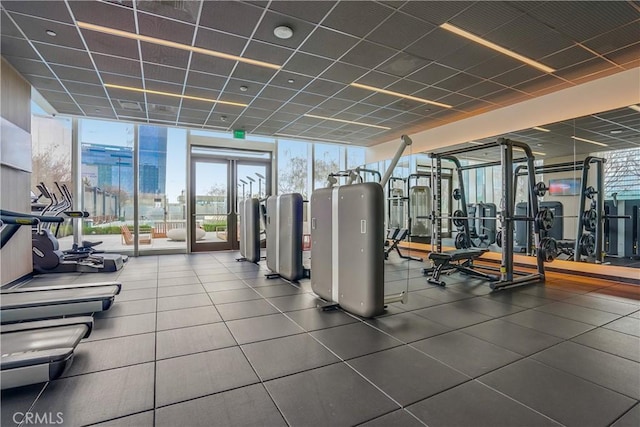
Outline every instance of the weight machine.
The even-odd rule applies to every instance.
[[[469,220],[477,220],[478,216],[469,216],[462,174],[464,168],[455,155],[496,147],[500,148],[501,161],[476,165],[468,168],[487,167],[501,165],[503,177],[507,177],[514,173],[514,163],[527,162],[528,182],[531,189],[535,188],[534,157],[528,144],[503,138],[499,138],[496,142],[473,147],[468,147],[431,155],[432,161],[434,203],[430,218],[432,223],[432,252],[429,257],[434,264],[434,268],[422,270],[425,274],[433,272],[432,282],[441,285],[445,284],[437,278],[444,269],[454,269],[490,280],[492,289],[497,290],[545,280],[544,264],[546,255],[544,251],[537,251],[536,274],[514,271],[513,248],[514,225],[516,221],[533,222],[535,243],[538,247],[541,242],[541,230],[548,227],[548,218],[538,212],[538,200],[532,190],[528,196],[532,216],[517,216],[514,212],[515,193],[512,179],[504,179],[502,185],[501,209],[495,219],[502,224],[501,242],[502,256],[498,277],[478,272],[473,269],[473,260],[477,259],[487,249],[473,248],[459,249],[442,253],[441,227],[442,189],[442,160],[448,160],[454,163],[457,169],[459,180],[459,191],[456,195],[461,203],[461,209],[455,217],[459,222],[462,232],[469,236],[470,228]],[[524,150],[525,158],[514,158],[513,153],[514,147]],[[450,264],[456,260],[459,264]]]

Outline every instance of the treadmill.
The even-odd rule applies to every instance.
[[[81,339],[88,337],[92,330],[94,320],[90,317],[69,318],[17,323],[0,327],[0,345],[2,349],[0,366],[2,390],[22,386],[50,381],[60,377],[72,363],[75,349]]]
[[[27,320],[42,319],[99,312],[108,310],[113,304],[116,295],[120,293],[122,283],[114,282],[107,282],[103,283],[24,287],[7,290],[1,293],[0,316],[1,324]]]

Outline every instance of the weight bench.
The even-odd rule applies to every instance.
[[[460,249],[439,253],[433,252],[429,254],[428,258],[433,261],[435,267],[427,269],[423,269],[423,275],[432,274],[427,282],[440,286],[444,286],[447,284],[443,281],[439,279],[443,271],[455,270],[471,276],[480,278],[491,281],[496,281],[500,278],[485,273],[479,272],[473,269],[473,261],[478,258],[489,249],[475,248],[468,248],[466,249]]]
[[[400,258],[423,262],[422,258],[415,257],[408,255],[403,255],[398,247],[399,243],[407,238],[409,234],[409,230],[405,228],[397,228],[395,229],[391,229],[388,231],[387,238],[390,242],[389,246],[385,249],[384,254],[385,260],[387,260],[390,253],[395,249]]]

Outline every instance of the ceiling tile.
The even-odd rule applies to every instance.
[[[329,97],[334,95],[346,86],[343,84],[321,79],[316,79],[304,89],[305,91],[322,95]]]
[[[446,22],[475,3],[472,1],[408,1],[400,10],[410,15],[436,25],[440,25],[445,22]]]
[[[633,66],[633,61],[638,61],[640,58],[640,42],[635,44],[606,54],[606,58],[610,59],[616,63],[623,65],[623,64],[632,63],[631,66]]]
[[[490,81],[484,81],[474,85],[466,88],[460,91],[463,95],[471,96],[477,98],[481,98],[487,95],[498,91],[504,89],[504,86],[498,84]]]
[[[336,62],[327,69],[321,76],[324,79],[331,80],[337,82],[345,83],[349,84],[353,82],[363,75],[369,71],[365,68],[351,65],[340,62]]]
[[[459,93],[451,93],[437,100],[445,104],[452,105],[455,109],[460,105],[473,100],[473,98],[463,95]]]
[[[184,104],[180,111],[180,121],[184,118],[191,118],[199,120],[200,122],[204,122],[208,118],[210,110],[198,110],[194,109],[184,108]]]
[[[435,26],[419,20],[403,13],[397,12],[392,15],[369,35],[367,37],[368,40],[393,48],[401,50],[412,44],[421,37],[433,30]]]
[[[365,41],[359,43],[341,58],[341,61],[354,65],[372,69],[386,61],[394,55],[397,51],[376,44]]]
[[[379,109],[379,107],[363,103],[357,103],[345,110],[345,112],[362,115],[367,115]]]
[[[414,95],[428,100],[437,100],[451,93],[452,92],[432,86],[421,90],[415,93]]]
[[[122,86],[126,86],[138,88],[142,88],[142,81],[140,77],[132,77],[120,75],[119,74],[101,73],[101,76],[105,84],[109,84]]]
[[[311,22],[317,22],[324,17],[331,8],[336,2],[332,1],[278,1],[270,3],[270,9],[292,17],[299,18]]]
[[[358,42],[358,38],[343,34],[332,30],[319,27],[313,33],[300,48],[300,50],[306,52],[334,59],[338,59],[341,56]]]
[[[107,93],[108,91],[109,96],[115,104],[117,100],[123,100],[139,102],[144,103],[145,98],[145,94],[138,92],[134,92],[126,90],[113,88],[106,88]]]
[[[291,89],[299,90],[306,86],[310,82],[312,81],[312,78],[303,75],[282,70],[280,70],[274,77],[270,82],[270,84]],[[293,80],[291,83],[288,81]]]
[[[33,84],[41,95],[50,102],[67,102],[72,103],[73,101],[69,95],[65,92],[63,87],[58,82],[54,80],[50,83],[44,79],[35,79],[31,76],[24,76],[28,81]]]
[[[255,96],[263,89],[264,85],[259,83],[238,79],[230,78],[224,91],[248,96]],[[246,90],[241,90],[242,86],[246,88]]]
[[[584,42],[584,45],[592,49],[601,54],[605,54],[618,49],[622,46],[625,46],[637,43],[640,39],[640,23],[635,22],[630,24],[617,28],[600,36],[591,39]]]
[[[527,65],[523,65],[517,68],[498,75],[493,77],[491,80],[506,86],[513,86],[520,83],[530,80],[537,77],[543,76],[546,74],[539,70]]]
[[[307,103],[307,105],[296,103],[289,102],[283,106],[277,111],[281,112],[288,113],[299,115],[302,115],[310,111],[314,105]],[[310,94],[306,95],[313,96],[315,95]]]
[[[51,105],[57,112],[61,114],[80,115],[84,115],[83,111],[74,103],[56,102],[52,102]]]
[[[183,84],[185,80],[186,69],[167,67],[155,64],[145,62],[143,64],[143,68],[145,79],[149,79],[161,81],[166,81],[172,83]]]
[[[138,47],[138,43],[137,41],[91,31],[84,31],[83,36],[89,50],[93,53],[99,53],[139,60]]]
[[[52,44],[58,44],[67,47],[79,49],[84,49],[84,45],[75,26],[59,23],[52,21],[18,14],[14,14],[13,17],[16,23],[25,34],[27,38],[33,41],[39,41]],[[45,31],[54,31],[57,36],[50,36]]]
[[[250,36],[262,13],[262,9],[251,5],[233,1],[204,1],[199,25],[246,37]]]
[[[185,88],[184,94],[190,96],[216,100],[220,94],[220,90],[211,90],[197,87],[187,86]],[[192,100],[196,106],[197,107],[191,106],[187,108],[203,109],[210,108],[208,101]],[[209,107],[206,106],[209,105]]]
[[[433,63],[407,76],[408,79],[422,83],[432,85],[440,81],[450,77],[458,73],[457,71],[448,67],[446,67],[436,63]]]
[[[254,39],[270,43],[276,45],[295,49],[300,45],[311,32],[314,27],[313,25],[298,19],[282,15],[278,13],[271,12],[267,12],[260,23],[253,36]],[[293,31],[293,35],[288,39],[280,39],[274,35],[274,29],[279,26],[285,26],[290,27]]]
[[[47,62],[51,63],[72,65],[82,68],[90,69],[94,67],[89,56],[86,51],[70,49],[35,42],[34,45]]]
[[[298,52],[289,60],[285,66],[285,69],[291,71],[312,76],[318,75],[329,66],[333,63],[330,60],[319,57]]]
[[[429,61],[417,57],[403,52],[400,52],[376,68],[378,70],[400,77],[404,77],[423,67],[429,63]]]
[[[409,95],[414,93],[426,87],[422,84],[418,83],[408,80],[398,80],[398,81],[386,88],[389,90],[400,93]]]
[[[475,65],[486,61],[490,61],[494,58],[499,55],[494,51],[478,44],[472,43],[473,44],[468,44],[457,50],[445,56],[438,60],[440,64],[463,71]]]
[[[202,48],[217,51],[237,56],[241,54],[247,42],[246,38],[224,33],[219,31],[211,30],[200,26],[197,31],[195,44],[194,45]]]
[[[193,24],[196,22],[201,3],[201,0],[182,0],[179,2],[172,2],[148,0],[137,0],[136,3],[137,9],[146,12],[187,22]]]
[[[18,71],[22,74],[28,74],[45,77],[54,78],[53,74],[45,64],[39,61],[29,59],[3,55],[4,58]]]
[[[554,73],[558,77],[564,78],[570,81],[581,77],[587,75],[613,67],[613,65],[607,61],[599,58],[593,58],[579,64],[565,68]]]
[[[111,104],[108,98],[104,97],[97,97],[82,95],[74,95],[74,99],[80,104],[84,106],[100,107],[104,108],[111,109]]]
[[[340,99],[332,98],[322,103],[321,107],[335,113],[339,112],[348,108],[354,104],[353,102]]]
[[[21,38],[23,37],[21,32],[19,30],[9,18],[8,14],[3,10],[0,13],[0,33],[3,36],[7,36]]]
[[[304,105],[311,106],[316,106],[320,104],[328,98],[320,95],[309,93],[304,93],[299,93],[291,99],[291,102]]]
[[[497,55],[486,61],[478,63],[464,70],[467,73],[479,77],[489,79],[493,77],[504,73],[509,70],[513,70],[520,67],[523,63],[505,55]]]
[[[145,79],[145,89],[150,90],[165,92],[175,94],[182,94],[182,85],[167,83],[169,82]]]
[[[294,96],[297,92],[293,90],[272,86],[268,86],[264,88],[261,94],[261,98],[265,98],[280,101],[287,101]]]
[[[273,100],[260,97],[254,99],[251,104],[252,107],[274,111],[281,107],[283,105],[284,101]]]
[[[248,58],[254,59],[280,65],[284,64],[294,52],[293,50],[253,40],[252,40],[242,56]]]
[[[540,60],[544,64],[556,69],[559,70],[590,59],[595,57],[594,55],[586,50],[578,46],[575,46],[546,57]]]
[[[363,37],[376,27],[383,20],[389,16],[389,9],[381,5],[371,2],[342,1],[334,8],[327,18],[323,21],[322,25],[331,28],[359,37]]]
[[[98,70],[102,72],[105,72],[139,77],[141,72],[140,62],[138,60],[134,60],[103,55],[94,53],[92,56]]]
[[[71,81],[62,81],[62,82],[71,94],[77,94],[91,96],[101,97],[105,96],[105,89],[100,85],[94,85]]]
[[[73,20],[69,14],[66,7],[58,7],[61,5],[50,1],[37,1],[3,1],[2,6],[9,11],[30,15],[61,22],[73,24]]]
[[[390,95],[375,92],[369,97],[365,99],[368,104],[380,106],[385,106],[398,100],[398,97]]]
[[[189,61],[189,51],[150,43],[140,42],[140,50],[142,53],[142,60],[146,62],[153,62],[154,64],[165,65],[181,68],[186,68]]]
[[[335,95],[336,98],[344,99],[357,102],[365,99],[372,95],[373,92],[364,89],[351,86],[347,86],[342,90]]]
[[[65,80],[75,81],[97,85],[101,85],[101,82],[97,73],[93,70],[57,65],[51,65],[51,67],[58,77],[59,78]]]
[[[493,1],[495,2],[484,2],[480,1],[475,3],[470,7],[447,21],[452,24],[479,36],[482,36],[498,27],[506,25],[523,13],[503,2]]]
[[[437,85],[440,88],[452,91],[457,91],[478,83],[483,80],[479,78],[465,73],[459,73],[445,80],[438,82]]]
[[[239,62],[234,70],[232,75],[234,78],[256,82],[266,83],[276,74],[277,70],[261,67]]]
[[[546,87],[552,87],[559,84],[563,83],[563,81],[554,76],[549,74],[544,75],[520,84],[512,86],[513,88],[527,93],[533,93],[537,91]]]
[[[193,38],[195,27],[192,25],[166,19],[160,19],[149,14],[138,12],[138,22],[139,34],[184,44],[191,45]]]
[[[355,81],[358,83],[363,84],[380,88],[384,88],[389,85],[398,80],[397,77],[375,71],[371,71]]]
[[[253,108],[249,107],[243,112],[242,116],[247,117],[249,117],[263,120],[269,117],[273,112],[274,111],[260,109],[258,108]]]
[[[419,40],[412,45],[405,49],[405,51],[416,56],[429,60],[436,61],[465,46],[470,43],[465,39],[441,28],[437,28]]]
[[[77,21],[80,21],[134,33],[136,32],[135,26],[134,13],[131,8],[123,7],[113,3],[101,2],[75,1],[68,2]],[[83,30],[83,34],[89,31]]]
[[[31,46],[25,39],[17,38],[6,36],[2,36],[0,42],[0,50],[3,56],[11,56],[30,59],[39,60],[40,58],[33,48]]]
[[[226,82],[226,77],[204,73],[198,72],[190,69],[187,81],[187,85],[194,86],[204,88],[208,88],[217,90],[221,90]]]
[[[219,75],[227,75],[231,73],[235,62],[228,60],[214,57],[197,53],[193,53],[192,56],[190,68],[194,70]]]

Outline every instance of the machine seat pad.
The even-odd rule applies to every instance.
[[[468,248],[466,249],[459,249],[443,252],[442,253],[432,252],[429,255],[429,259],[436,261],[444,261],[445,263],[462,260],[468,260],[475,259],[479,257],[484,253],[489,250],[485,248]]]

